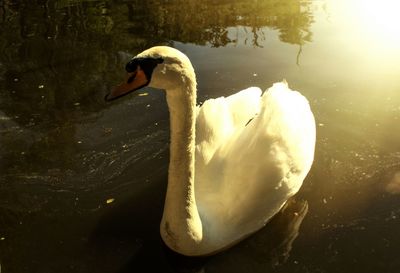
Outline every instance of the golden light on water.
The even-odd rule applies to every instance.
[[[342,56],[346,56],[347,60],[352,59],[352,64],[351,69],[357,68],[361,71],[393,77],[398,75],[398,65],[400,61],[400,1],[392,0],[383,0],[379,1],[365,0],[327,0],[327,8],[329,16],[327,30],[332,31],[332,53],[340,48],[345,50],[340,51]],[[322,36],[327,32],[321,32]]]

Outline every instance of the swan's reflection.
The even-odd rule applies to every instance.
[[[273,270],[285,264],[289,257],[293,244],[299,233],[300,226],[308,211],[308,202],[293,197],[287,201],[286,205],[271,220],[264,228],[230,249],[217,255],[201,258],[190,258],[177,254],[164,245],[159,237],[158,226],[162,211],[162,197],[164,190],[154,190],[164,186],[165,179],[154,179],[160,183],[150,185],[141,192],[129,198],[126,203],[112,209],[99,223],[97,229],[90,240],[88,252],[92,252],[93,269],[106,267],[111,272],[125,273],[132,272],[247,272],[265,272],[266,268]],[[144,211],[142,207],[147,207],[148,200],[153,200],[153,206]]]
[[[275,268],[285,263],[289,257],[291,252],[293,243],[299,234],[299,230],[302,222],[308,212],[308,202],[304,200],[300,200],[295,198],[291,198],[274,218],[263,229],[249,237],[248,239],[227,251],[215,256],[200,259],[196,258],[186,258],[172,253],[166,250],[168,261],[177,272],[196,272],[200,273],[205,272],[265,272],[266,268]]]

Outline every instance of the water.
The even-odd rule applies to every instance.
[[[250,0],[222,1],[66,1],[39,1],[0,1],[0,215],[0,263],[2,272],[283,272],[395,272],[399,271],[400,185],[400,22],[395,13],[399,4],[390,0],[375,3],[357,0],[347,1]],[[315,162],[299,193],[264,229],[228,251],[212,257],[191,259],[174,254],[161,243],[158,230],[167,180],[169,128],[168,112],[162,92],[147,89],[110,104],[103,102],[104,93],[123,78],[123,66],[132,56],[152,45],[172,45],[187,54],[195,67],[199,83],[198,103],[210,97],[229,95],[243,88],[254,85],[266,88],[285,77],[293,89],[300,90],[310,101],[317,123],[317,141]]]

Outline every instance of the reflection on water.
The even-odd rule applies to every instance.
[[[268,226],[255,234],[251,238],[242,242],[235,247],[228,250],[224,254],[219,254],[213,257],[208,257],[201,259],[190,259],[175,255],[170,253],[168,258],[171,265],[177,272],[264,272],[267,270],[276,270],[281,265],[286,263],[290,255],[293,244],[299,233],[299,229],[303,220],[308,212],[308,203],[303,200],[297,200],[294,197],[287,202],[283,208],[270,222]]]
[[[277,270],[279,266],[286,263],[289,259],[293,244],[299,233],[299,229],[303,220],[306,216],[308,211],[308,205],[306,201],[291,199],[284,207],[271,221],[267,227],[260,232],[256,233],[251,239],[244,242],[238,246],[230,250],[226,253],[212,260],[212,269],[207,270],[207,272],[220,272],[226,270],[226,272],[265,272],[268,267],[272,270]]]
[[[398,43],[372,27],[367,16],[383,13],[391,5],[377,3],[377,14],[363,6],[361,1],[244,0],[226,1],[84,1],[26,1],[8,0],[0,2],[0,173],[0,265],[4,272],[263,272],[348,272],[397,272],[400,267],[397,255],[400,242],[397,233],[399,227],[400,117],[400,79]],[[120,81],[121,71],[128,59],[141,50],[159,44],[172,45],[186,52],[193,62],[199,82],[199,103],[207,98],[230,94],[253,84],[264,88],[285,77],[293,88],[302,91],[309,99],[317,120],[318,136],[315,163],[299,194],[266,228],[225,253],[204,259],[188,259],[172,253],[161,244],[158,230],[167,178],[169,129],[168,112],[163,94],[149,89],[113,104],[104,104],[103,98],[109,87]],[[395,29],[399,24],[394,20],[383,20],[392,26],[384,29]]]

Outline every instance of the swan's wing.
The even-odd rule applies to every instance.
[[[290,90],[286,83],[277,83],[264,93],[261,100],[261,107],[259,115],[239,134],[233,137],[216,153],[214,158],[218,161],[225,157],[224,168],[224,178],[223,187],[226,192],[236,192],[226,200],[232,207],[236,206],[236,213],[252,221],[266,221],[271,217],[281,208],[288,198],[298,191],[313,162],[315,142],[315,121],[307,100],[298,92]],[[235,204],[243,203],[239,206]]]
[[[210,99],[204,102],[202,106],[197,109],[196,130],[196,162],[206,164],[212,157],[218,148],[237,131],[246,126],[246,125],[258,112],[260,108],[260,100],[261,90],[256,87],[250,87],[226,98],[222,97],[215,99]]]
[[[297,192],[310,168],[313,160],[315,141],[315,121],[307,100],[299,93],[288,88],[286,83],[277,83],[263,94],[260,103],[261,107],[256,117],[246,126],[241,130],[237,130],[219,146],[202,170],[201,178],[208,181],[198,181],[202,185],[196,193],[198,199],[205,211],[217,210],[219,206],[223,212],[215,214],[222,221],[233,227],[238,225],[244,234],[255,231],[274,215],[284,204],[288,198]]]

